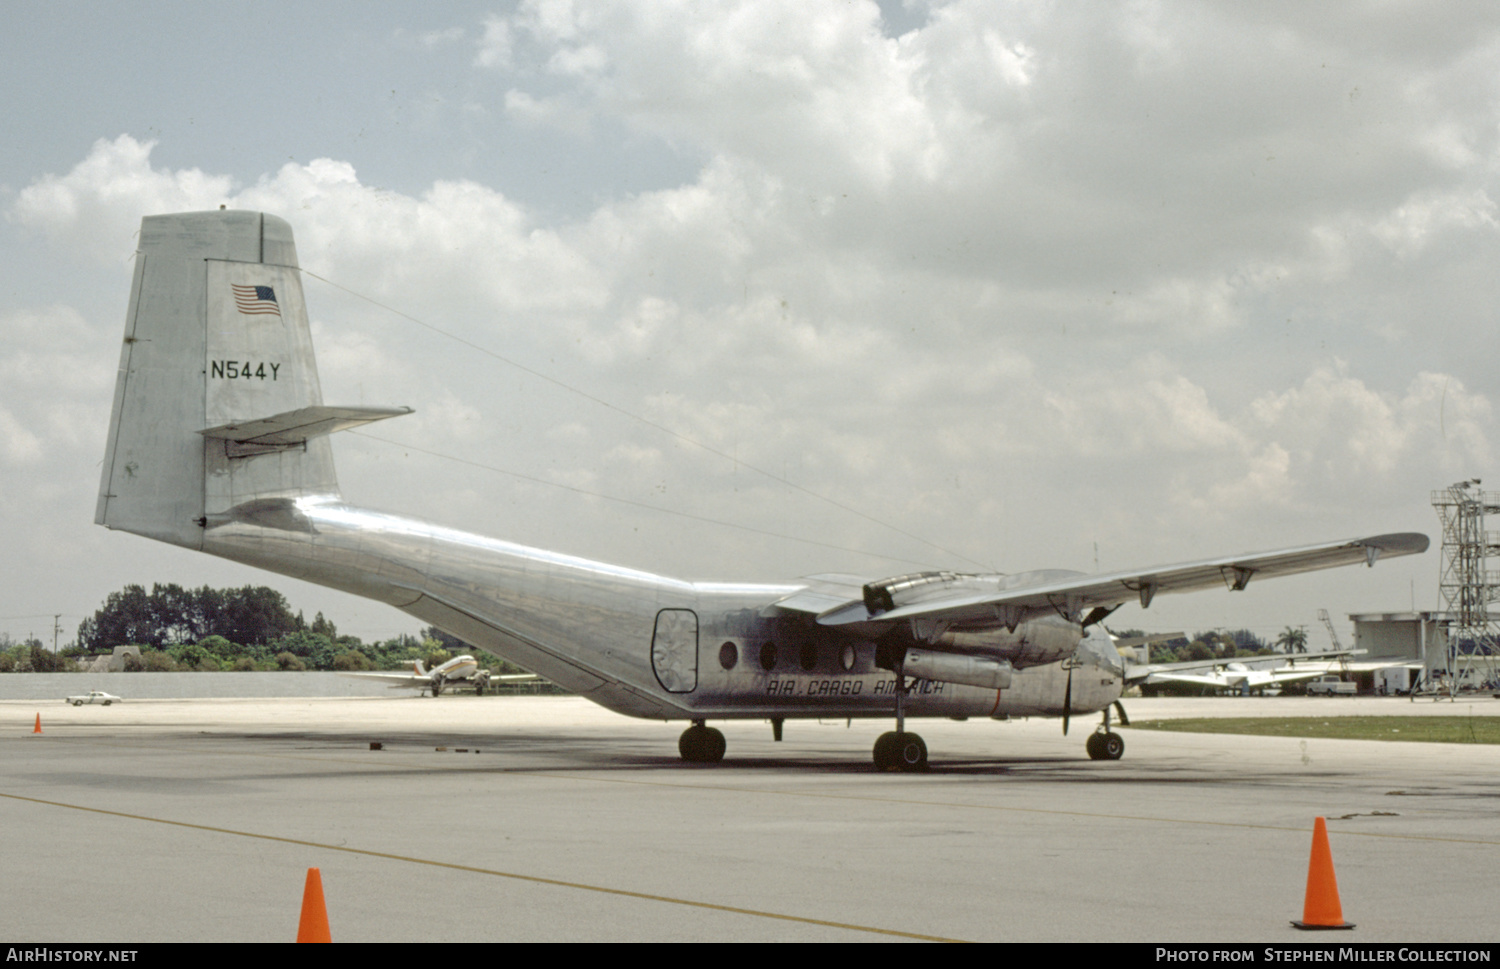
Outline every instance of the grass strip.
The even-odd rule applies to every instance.
[[[1131,722],[1133,728],[1195,733],[1218,733],[1317,739],[1344,739],[1418,742],[1500,744],[1500,717],[1448,716],[1395,717],[1377,716],[1337,716],[1332,717],[1264,718],[1190,718]]]

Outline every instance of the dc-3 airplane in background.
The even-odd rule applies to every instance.
[[[494,675],[489,669],[481,668],[474,656],[465,654],[450,659],[429,671],[420,659],[413,661],[413,669],[411,673],[350,671],[342,674],[349,677],[378,680],[384,682],[393,689],[417,689],[436,698],[445,690],[452,690],[461,687],[472,689],[481,696],[492,683],[537,680],[536,674],[512,674]]]
[[[142,223],[96,517],[100,524],[380,600],[624,715],[691,722],[678,743],[684,760],[718,762],[726,741],[706,720],[770,719],[779,739],[784,718],[894,718],[896,728],[876,740],[873,759],[879,768],[917,770],[928,763],[925,742],[905,727],[906,717],[988,717],[1104,715],[1086,748],[1095,759],[1120,757],[1124,741],[1108,727],[1122,690],[1124,665],[1100,621],[1128,600],[1149,607],[1156,595],[1222,587],[1242,591],[1250,581],[1422,552],[1429,542],[1422,534],[1390,534],[1134,571],[1094,574],[1055,570],[990,575],[932,571],[887,577],[828,574],[777,584],[685,581],[511,543],[345,504],[335,477],[330,433],[411,412],[409,408],[335,407],[323,404],[291,227],[271,214],[220,211],[146,217]]]

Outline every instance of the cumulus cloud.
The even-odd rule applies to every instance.
[[[100,410],[108,411],[119,341],[105,336],[103,329],[92,326],[74,309],[63,304],[48,307],[13,311],[0,315],[0,329],[7,337],[0,354],[0,465],[50,468],[56,474],[76,451],[97,447],[104,438],[104,425],[99,419]]]
[[[44,175],[19,193],[9,215],[23,225],[43,231],[52,240],[96,257],[113,260],[134,250],[130,241],[143,214],[211,209],[227,201],[233,190],[233,180],[226,176],[212,176],[195,169],[171,172],[151,168],[149,157],[156,141],[140,142],[128,135],[96,141],[89,155],[65,175]]]
[[[1090,541],[1151,548],[1206,520],[1237,548],[1359,527],[1350,499],[1389,508],[1494,460],[1492,314],[1463,288],[1392,277],[1437,267],[1457,281],[1492,277],[1497,116],[1492,97],[1495,30],[1404,32],[1381,4],[1369,23],[1254,13],[1233,5],[1132,4],[1078,11],[953,1],[895,37],[873,4],[529,3],[483,22],[471,69],[512,131],[545,130],[572,151],[608,154],[629,139],[656,139],[703,163],[680,182],[600,195],[581,215],[563,217],[483,177],[437,179],[404,193],[370,185],[357,158],[319,158],[244,180],[151,164],[151,141],[103,139],[69,173],[40,175],[11,205],[11,221],[58,243],[119,256],[143,213],[227,205],[271,211],[292,221],[305,267],[370,300],[307,280],[329,399],[415,405],[421,416],[381,426],[378,433],[528,475],[644,502],[665,494],[710,514],[943,564],[962,564],[782,485],[789,479],[979,559],[1004,554],[1008,568],[1037,565],[1032,549]],[[372,475],[380,503],[602,557],[688,574],[719,559],[711,533],[641,551],[642,520],[521,483],[455,467],[438,488],[403,485],[407,465],[341,439],[341,460]],[[37,461],[46,422],[6,398],[0,429],[10,461]],[[763,576],[838,566],[767,546],[736,562]],[[1447,299],[1451,343],[1427,339],[1400,303]],[[623,409],[712,447],[708,452],[620,414]],[[605,410],[536,372],[614,405]]]

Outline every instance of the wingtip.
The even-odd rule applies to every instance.
[[[1358,543],[1368,548],[1375,548],[1385,555],[1419,554],[1427,551],[1430,545],[1430,538],[1424,533],[1391,533],[1363,539]]]

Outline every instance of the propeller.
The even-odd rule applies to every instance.
[[[1101,622],[1119,608],[1123,604],[1117,604],[1112,607],[1097,606],[1088,613],[1081,623],[1081,628],[1086,629],[1093,625]]]
[[[1062,718],[1062,730],[1065,737],[1068,733],[1069,725],[1071,714],[1071,686],[1073,675],[1073,669],[1077,663],[1069,662],[1066,666],[1068,673],[1066,682],[1065,697]]]

